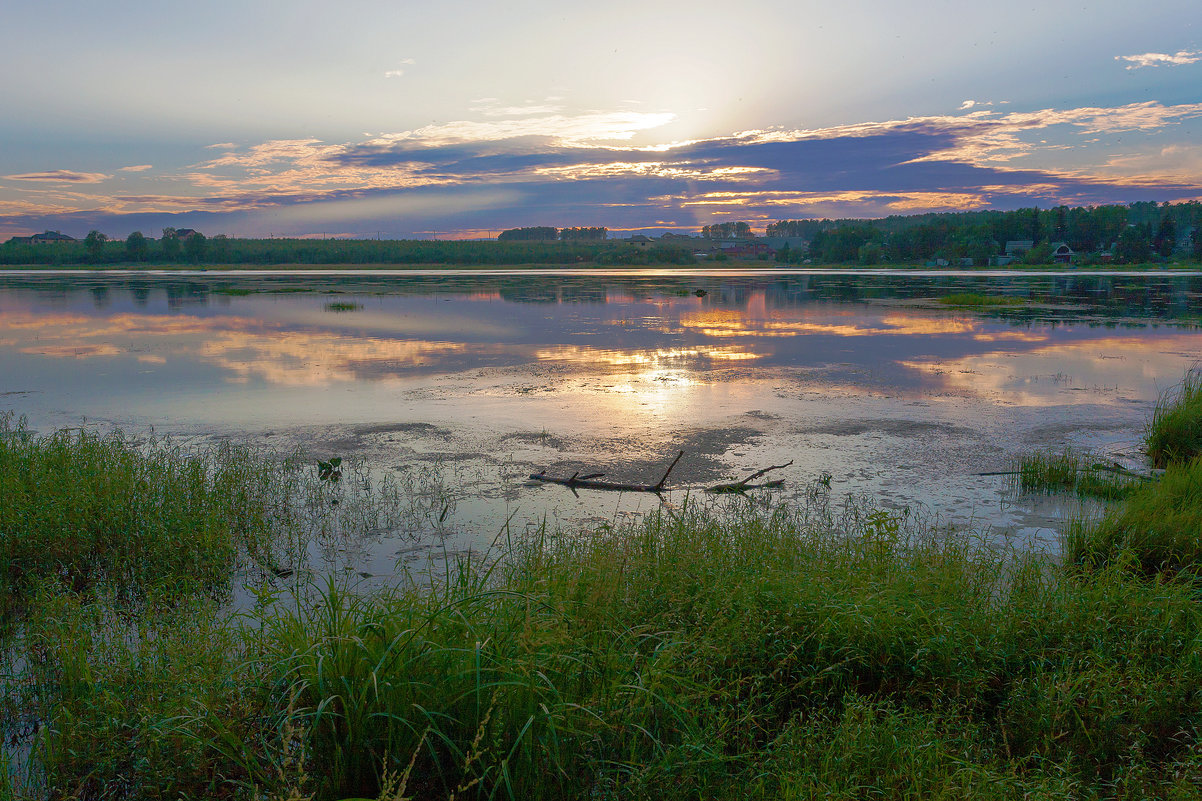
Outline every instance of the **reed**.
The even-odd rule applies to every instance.
[[[1202,368],[1195,367],[1187,372],[1182,382],[1175,387],[1162,394],[1157,403],[1145,434],[1145,448],[1153,467],[1164,468],[1173,463],[1189,461],[1202,454]]]

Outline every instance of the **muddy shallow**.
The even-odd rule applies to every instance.
[[[1038,447],[1082,446],[1126,463],[1138,463],[1139,436],[1156,398],[1202,355],[1202,279],[1195,275],[785,275],[501,275],[473,272],[432,275],[0,276],[0,409],[25,415],[37,430],[88,423],[168,433],[186,442],[232,436],[284,450],[301,447],[315,459],[338,454],[373,477],[391,476],[430,499],[404,530],[380,531],[328,558],[358,572],[382,576],[430,551],[486,548],[503,528],[619,521],[682,499],[686,492],[791,460],[783,495],[828,472],[834,494],[861,493],[1002,539],[1055,548],[1055,523],[1078,508],[1076,501],[1015,497],[1004,478],[976,475],[1006,468],[1017,454]],[[528,483],[530,473],[602,472],[617,481],[654,483],[678,450],[685,450],[664,497],[580,491]],[[964,291],[1012,297],[1014,304],[983,309],[946,307],[934,298]]]

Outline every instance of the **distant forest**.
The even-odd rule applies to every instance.
[[[1028,264],[1050,263],[1053,244],[1064,243],[1078,254],[1077,263],[1142,263],[1172,259],[1202,259],[1202,203],[1192,201],[1174,204],[1146,202],[1118,205],[899,215],[878,219],[815,219],[778,221],[767,225],[766,236],[793,240],[775,250],[778,263],[911,263],[943,258],[953,263],[970,258],[976,266],[1005,251],[1007,241],[1030,242],[1021,260]],[[701,240],[678,236],[638,242],[608,239],[605,227],[558,228],[546,226],[507,229],[494,241],[463,240],[241,239],[166,228],[158,240],[136,231],[122,241],[93,230],[84,240],[41,244],[17,240],[0,245],[0,265],[127,265],[133,263],[239,265],[559,265],[583,263],[605,265],[693,264],[699,252],[712,251],[716,260],[726,259],[717,240],[755,239],[748,222],[727,222],[704,226]]]
[[[1176,204],[1148,202],[1090,207],[1025,208],[1013,211],[988,211],[895,215],[880,219],[820,219],[780,221],[767,226],[767,237],[801,237],[809,243],[807,252],[793,252],[787,259],[807,258],[823,263],[867,263],[972,258],[977,265],[1004,251],[1007,242],[1029,240],[1034,244],[1023,259],[1028,263],[1050,262],[1052,243],[1065,243],[1088,262],[1107,252],[1116,263],[1140,263],[1173,256],[1202,258],[1202,203],[1192,201]]]

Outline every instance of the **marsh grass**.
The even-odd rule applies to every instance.
[[[52,569],[24,575],[19,596],[27,613],[3,635],[0,721],[7,736],[32,718],[38,733],[24,740],[39,776],[0,779],[0,798],[268,798],[645,799],[1197,797],[1202,779],[1197,723],[1202,717],[1202,617],[1197,584],[1186,571],[1133,571],[1125,545],[1117,558],[1062,566],[1040,554],[999,550],[972,536],[856,499],[832,500],[829,487],[818,481],[790,506],[739,498],[666,510],[633,524],[509,537],[496,553],[447,559],[443,571],[365,594],[331,580],[282,588],[262,583],[253,608],[232,616],[196,584],[183,592],[146,581],[132,594],[124,571],[107,569],[79,587]],[[1185,527],[1197,516],[1197,475],[1169,469],[1163,482],[1137,490],[1125,507],[1138,510],[1141,493],[1165,486],[1172,502],[1143,513]],[[310,486],[315,515],[361,480],[351,468],[336,487]],[[234,509],[247,526],[259,519],[259,506],[249,502]],[[237,474],[248,499],[259,485],[253,471]],[[48,446],[57,442],[13,433],[4,440]],[[14,754],[6,736],[0,757]]]
[[[0,597],[0,616],[9,613],[29,588],[49,579],[80,593],[102,581],[124,593],[175,591],[181,595],[227,588],[231,573],[240,562],[275,563],[275,551],[293,525],[290,489],[282,479],[286,471],[274,461],[229,443],[190,452],[154,438],[136,442],[117,432],[102,434],[86,429],[70,429],[39,437],[9,415],[0,415]]]
[[[969,307],[988,307],[1009,306],[1022,304],[1023,300],[1019,298],[1004,296],[987,295],[976,293],[954,293],[937,298],[938,302],[947,305]]]
[[[1189,461],[1202,454],[1202,368],[1196,367],[1187,372],[1182,382],[1162,395],[1157,403],[1145,435],[1146,450],[1153,467],[1164,468],[1172,463]]]
[[[1071,562],[1090,567],[1106,564],[1125,564],[1145,575],[1185,572],[1202,580],[1202,456],[1186,464],[1171,463],[1159,480],[1135,491],[1121,505],[1111,509],[1098,521],[1073,521],[1066,531],[1066,556]]]
[[[1187,372],[1181,384],[1161,396],[1146,430],[1145,447],[1151,464],[1165,468],[1159,479],[1134,489],[1100,519],[1073,521],[1065,531],[1065,555],[1070,563],[1088,571],[1103,566],[1120,565],[1143,576],[1182,575],[1187,580],[1202,582],[1202,371],[1195,367]]]
[[[1013,482],[1016,489],[1022,492],[1036,492],[1050,494],[1065,493],[1111,501],[1124,499],[1152,478],[1124,469],[1117,464],[1103,462],[1091,455],[1066,449],[1061,451],[1039,451],[1024,455],[1017,460]]]

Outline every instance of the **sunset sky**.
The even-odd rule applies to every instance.
[[[750,220],[756,228],[778,219],[1202,198],[1202,12],[1196,0],[1006,3],[947,0],[808,2],[773,0],[569,4],[538,1],[413,3],[214,0],[192,3],[42,1],[10,4],[0,18],[6,41],[0,52],[0,238],[52,229],[80,237],[93,227],[118,238],[136,229],[155,237],[164,226],[197,228],[207,234],[418,237],[487,236],[522,225],[604,225],[615,231],[689,231],[711,222]]]

